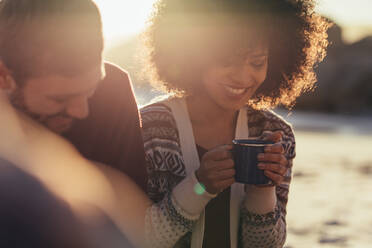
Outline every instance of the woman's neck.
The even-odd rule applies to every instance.
[[[186,102],[191,122],[195,125],[209,125],[212,123],[222,125],[220,124],[230,125],[234,126],[236,117],[237,111],[223,109],[214,102],[203,97],[190,96],[186,98]]]
[[[237,111],[228,111],[219,107],[215,102],[210,102],[206,99],[201,98],[197,97],[187,97],[186,101],[190,118],[192,125],[195,142],[199,145],[207,149],[210,149],[219,145],[224,144],[230,144],[232,139],[234,138],[236,122]]]

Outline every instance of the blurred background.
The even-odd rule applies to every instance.
[[[318,80],[316,89],[299,98],[293,110],[277,109],[276,111],[294,125],[297,142],[297,157],[294,164],[293,175],[288,206],[288,227],[287,248],[300,247],[372,247],[372,91],[372,0],[318,0],[317,11],[335,23],[329,31],[330,44],[327,57],[317,68]],[[159,94],[151,88],[141,74],[139,34],[144,28],[154,0],[119,1],[111,0],[95,0],[102,12],[106,42],[105,59],[120,65],[130,73],[139,105],[143,105]]]

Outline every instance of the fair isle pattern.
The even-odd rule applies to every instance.
[[[183,211],[177,204],[177,203],[169,193],[165,198],[156,204],[154,204],[146,210],[145,222],[146,240],[146,247],[157,248],[162,248],[173,247],[179,239],[187,233],[191,231],[197,220],[199,215],[195,216],[191,216]]]
[[[276,248],[283,247],[286,236],[286,208],[288,197],[289,185],[291,181],[292,162],[295,155],[295,141],[293,132],[291,126],[280,117],[271,111],[260,111],[247,108],[249,133],[250,137],[256,137],[261,135],[265,131],[283,131],[283,146],[285,149],[285,155],[289,161],[288,165],[289,169],[283,184],[276,186],[277,204],[275,211],[264,215],[259,215],[249,212],[242,206],[240,219],[239,238],[239,247],[257,247],[264,248],[269,247]],[[148,162],[148,168],[149,176],[148,189],[150,198],[157,202],[164,198],[186,175],[186,171],[180,146],[179,135],[175,121],[171,111],[168,107],[161,103],[158,103],[144,107],[141,111],[143,126],[143,131],[146,157]],[[190,244],[190,233],[188,233],[177,243],[177,247],[190,247],[182,244]],[[160,161],[165,161],[166,156],[174,158],[172,159],[178,163],[171,163],[165,162],[161,165]]]
[[[243,207],[241,211],[242,219],[245,219],[245,222],[250,225],[258,227],[263,226],[267,226],[276,224],[280,216],[280,211],[278,206],[276,206],[275,210],[272,212],[263,215],[259,214],[252,213],[248,211],[244,208]]]
[[[281,211],[281,207],[277,205],[274,211],[263,215],[252,213],[248,211],[244,208],[241,209],[241,221],[239,233],[239,243],[238,247],[261,248],[276,248],[283,247],[285,241],[286,235],[285,220],[282,219]]]
[[[166,106],[162,104],[154,104],[141,109],[141,114],[143,130],[143,136],[146,160],[147,160],[148,182],[147,192],[150,198],[155,202],[162,200],[166,194],[170,193],[174,186],[176,185],[186,177],[186,171],[180,147],[179,135],[177,129],[175,128],[176,124],[170,109]]]

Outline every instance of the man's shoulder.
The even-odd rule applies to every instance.
[[[128,106],[134,106],[135,102],[133,88],[129,76],[128,72],[127,72],[119,66],[109,62],[104,63],[106,74],[104,78],[100,83],[95,93],[90,101],[93,112],[95,108],[107,107],[111,108],[111,112],[122,110]],[[134,110],[130,112],[137,112],[136,105]]]
[[[114,63],[108,61],[104,61],[104,65],[106,72],[106,73],[113,74],[119,74],[121,75],[129,78],[129,74],[128,71],[127,71],[118,65]]]
[[[109,139],[120,133],[120,134],[127,131],[127,129],[139,128],[139,120],[138,111],[128,73],[118,66],[111,63],[105,62],[106,76],[99,84],[94,94],[89,100],[89,114],[87,118],[80,120],[76,120],[70,131],[64,135],[77,146],[80,144],[86,143],[86,147],[90,147],[91,140],[105,141],[105,139]]]
[[[105,60],[104,66],[106,75],[104,79],[103,78],[103,83],[107,83],[105,84],[111,83],[115,83],[125,85],[130,85],[130,80],[129,73],[125,70],[119,66],[113,63],[106,61]]]

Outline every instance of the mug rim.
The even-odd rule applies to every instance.
[[[232,140],[232,143],[235,145],[241,146],[258,147],[269,146],[275,144],[274,142],[270,141],[266,141],[254,138],[249,138],[247,139],[236,139]],[[241,143],[238,141],[243,141],[250,142],[248,141],[268,142],[266,143],[261,143],[257,144],[253,143]]]

